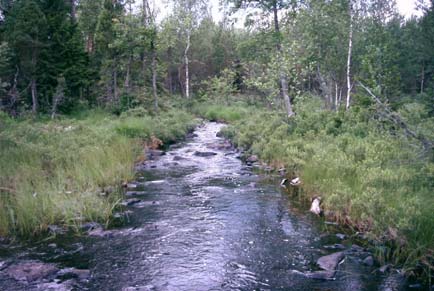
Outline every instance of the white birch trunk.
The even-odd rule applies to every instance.
[[[185,70],[185,94],[187,99],[191,98],[190,97],[189,78],[189,63],[188,54],[190,46],[190,42],[191,32],[190,30],[187,30],[187,43],[186,48],[184,52]]]
[[[348,110],[350,106],[351,98],[351,90],[352,86],[351,85],[351,59],[352,55],[353,37],[353,13],[352,0],[349,0],[349,14],[350,18],[349,31],[348,48],[347,69],[347,90],[346,109]]]

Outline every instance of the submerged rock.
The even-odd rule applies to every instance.
[[[28,261],[24,262],[20,262],[16,264],[11,265],[3,271],[10,277],[18,281],[32,282],[41,280],[57,273],[60,270],[53,264],[40,262],[38,261]]]
[[[317,261],[317,265],[322,269],[328,271],[332,271],[336,270],[337,267],[340,262],[345,256],[345,252],[341,251],[342,252],[337,252],[326,256],[320,257]]]
[[[364,259],[362,260],[364,261],[362,261],[364,265],[369,266],[370,266],[370,267],[374,265],[374,258],[372,256],[368,256]]]
[[[217,155],[217,153],[213,152],[203,152],[197,151],[193,154],[196,156],[203,157],[208,157]]]

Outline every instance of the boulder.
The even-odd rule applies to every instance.
[[[342,250],[341,252],[337,252],[326,256],[320,257],[317,261],[317,265],[322,269],[328,271],[334,271],[345,256],[345,254]]]
[[[10,277],[18,281],[32,282],[41,280],[57,273],[60,270],[53,264],[45,263],[37,261],[28,261],[24,262],[20,262],[16,264],[11,265],[3,271]]]

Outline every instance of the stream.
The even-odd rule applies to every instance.
[[[127,221],[123,226],[108,230],[94,228],[89,236],[66,235],[28,245],[21,243],[0,246],[0,290],[234,290],[408,290],[408,284],[397,274],[380,274],[374,271],[380,266],[370,266],[362,262],[363,258],[359,252],[348,252],[339,265],[336,274],[328,280],[318,280],[305,275],[318,270],[314,263],[319,257],[352,247],[333,233],[326,234],[319,219],[305,209],[295,206],[297,202],[281,189],[279,176],[262,175],[240,161],[238,152],[229,146],[225,140],[215,136],[224,125],[217,123],[206,123],[196,129],[195,134],[184,142],[173,146],[164,155],[141,166],[137,173],[137,180],[129,186],[126,202],[128,211]],[[17,262],[37,262],[55,265],[57,269],[47,273],[44,279],[28,278],[22,281],[9,270]]]

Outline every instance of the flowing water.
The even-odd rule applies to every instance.
[[[159,159],[150,162],[138,172],[135,193],[136,202],[127,208],[131,210],[126,224],[122,227],[98,236],[70,237],[35,244],[31,247],[19,245],[0,248],[0,264],[2,259],[12,261],[32,259],[55,263],[59,266],[91,270],[87,281],[74,284],[76,290],[402,290],[400,281],[392,276],[373,275],[374,267],[364,266],[357,257],[348,256],[341,264],[334,280],[323,281],[306,278],[302,272],[313,270],[316,259],[331,252],[326,245],[338,241],[331,241],[329,236],[321,235],[320,223],[305,210],[296,210],[289,195],[281,192],[278,181],[256,173],[238,159],[238,152],[224,147],[224,140],[215,136],[223,125],[216,123],[207,123],[197,129],[194,137],[174,147]],[[19,283],[0,274],[0,290],[45,290],[40,285]]]

